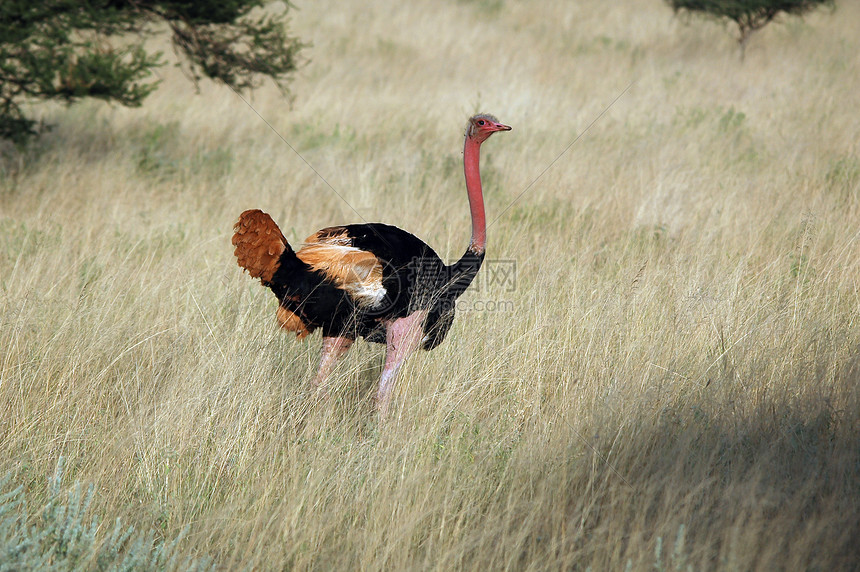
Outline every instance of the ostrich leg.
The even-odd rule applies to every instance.
[[[385,364],[382,373],[376,397],[376,406],[381,417],[387,417],[393,386],[400,368],[407,358],[418,349],[424,334],[422,327],[427,315],[427,310],[415,311],[408,316],[396,319],[387,324],[387,347]]]
[[[339,359],[346,353],[353,343],[353,339],[342,337],[323,337],[323,343],[319,368],[317,375],[313,383],[314,387],[325,392],[328,378],[333,371]]]

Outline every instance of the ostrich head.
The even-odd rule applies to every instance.
[[[466,131],[466,137],[481,143],[487,139],[493,133],[499,131],[508,131],[512,129],[511,127],[500,123],[493,115],[485,114],[479,114],[470,118],[467,124]]]

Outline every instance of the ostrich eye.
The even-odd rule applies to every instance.
[[[476,123],[480,126],[481,126],[485,125],[485,121],[484,120],[480,120]]]

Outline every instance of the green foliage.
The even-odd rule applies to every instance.
[[[61,491],[65,459],[60,458],[53,476],[49,479],[47,500],[41,508],[31,514],[23,486],[0,493],[0,572],[50,569],[59,571],[88,569],[133,571],[138,570],[207,570],[215,568],[213,564],[201,560],[181,559],[178,547],[185,535],[185,531],[171,541],[156,540],[153,531],[138,534],[132,526],[124,527],[118,518],[108,536],[101,531],[96,517],[90,515],[95,493],[92,483],[84,489],[79,482],[68,492]],[[11,474],[0,481],[0,490],[7,488],[11,478]]]
[[[680,12],[697,13],[723,20],[733,21],[737,25],[739,34],[738,41],[743,50],[752,32],[762,28],[782,13],[800,16],[816,8],[823,6],[835,6],[835,0],[666,0],[676,13]]]
[[[658,572],[670,571],[681,572],[693,571],[692,565],[686,565],[687,555],[685,548],[686,527],[683,523],[679,527],[668,563],[664,562],[663,547],[663,539],[661,536],[656,538],[654,555],[655,561],[653,568]],[[628,570],[632,563],[628,560]]]
[[[854,155],[845,155],[832,162],[830,169],[826,172],[825,182],[828,187],[837,191],[844,197],[849,199],[860,195],[860,159]]]
[[[163,124],[157,123],[138,134],[130,134],[129,139],[133,142],[136,155],[136,165],[138,173],[146,177],[161,181],[173,179],[180,180],[192,176],[216,180],[229,173],[232,168],[233,158],[231,149],[220,147],[208,149],[203,146],[197,146],[190,151],[182,138],[179,122],[174,121]]]
[[[727,132],[736,130],[742,128],[744,122],[747,116],[743,112],[735,111],[733,107],[731,107],[720,117],[719,124],[720,130],[723,132]]]
[[[150,79],[153,69],[163,65],[162,54],[148,52],[143,43],[166,24],[185,71],[194,81],[207,77],[239,90],[252,89],[265,77],[271,78],[285,93],[288,76],[296,69],[298,55],[303,45],[289,35],[286,27],[288,8],[277,14],[252,11],[263,6],[267,0],[244,0],[195,2],[147,0],[96,0],[85,2],[74,0],[51,0],[35,3],[24,0],[5,0],[0,6],[0,137],[20,145],[38,132],[36,122],[26,116],[21,106],[31,102],[57,100],[70,104],[82,98],[91,97],[120,103],[127,106],[138,106],[159,84]]]

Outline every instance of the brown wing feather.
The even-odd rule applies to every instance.
[[[341,226],[334,226],[321,229],[305,239],[304,243],[305,245],[321,243],[344,246],[352,246],[352,238],[350,237],[346,228]]]
[[[281,255],[290,248],[288,242],[277,225],[269,215],[258,209],[252,209],[242,213],[234,227],[234,234],[232,238],[238,265],[246,269],[251,276],[260,278],[265,282],[271,282],[275,273],[278,269]],[[315,328],[309,326],[295,313],[279,304],[276,315],[277,321],[282,328],[294,332],[299,340],[305,337]]]
[[[296,333],[297,338],[301,340],[308,335],[311,331],[306,324],[302,321],[300,317],[291,311],[279,305],[277,309],[277,318],[278,322],[282,328]]]
[[[355,248],[346,229],[342,227],[329,227],[320,230],[307,238],[304,245],[296,254],[300,259],[314,269],[323,273],[338,286],[344,289],[361,306],[371,306],[380,303],[385,294],[385,290],[382,285],[383,271],[381,262],[373,253]]]
[[[269,283],[278,268],[278,264],[281,254],[290,246],[277,225],[269,215],[258,209],[243,211],[234,227],[234,234],[232,238],[238,265],[247,270],[252,277],[260,278]]]

